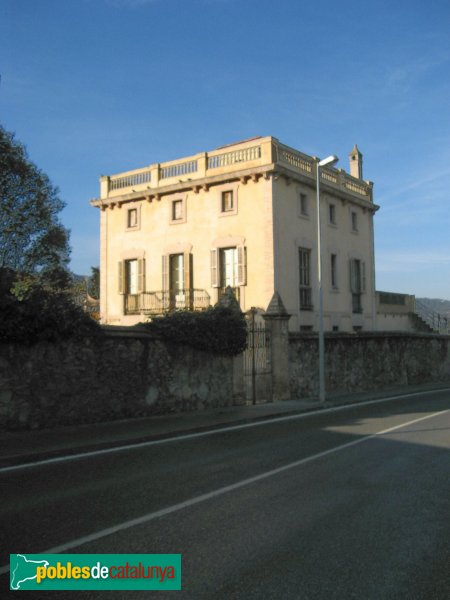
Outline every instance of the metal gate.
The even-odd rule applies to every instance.
[[[247,324],[247,348],[244,354],[244,375],[246,396],[247,402],[254,404],[258,402],[268,402],[272,400],[272,374],[271,343],[270,330],[266,328],[266,324],[257,314],[256,309],[252,309],[246,314]]]

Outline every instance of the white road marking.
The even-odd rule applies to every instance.
[[[269,478],[332,454],[360,444],[375,438],[428,419],[448,413],[450,409],[446,409],[380,431],[307,457],[299,460],[223,487],[208,493],[203,494],[179,503],[142,516],[104,529],[89,535],[84,536],[41,552],[38,554],[55,554],[62,553],[136,526],[145,524],[151,521],[193,506],[252,484]],[[0,575],[9,572],[9,565],[0,567]]]
[[[0,468],[0,474],[35,467],[104,455],[158,445],[183,441],[229,432],[250,428],[264,426],[275,423],[306,418],[319,415],[357,408],[359,407],[391,401],[410,398],[426,394],[428,395],[450,391],[450,388],[443,388],[443,389],[419,392],[360,402],[333,407],[303,412],[298,414],[276,417],[259,421],[237,425],[224,426],[224,427],[166,438],[116,446],[115,447],[73,454],[5,467]]]

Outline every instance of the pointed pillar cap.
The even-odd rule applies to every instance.
[[[290,316],[287,311],[284,305],[280,295],[277,291],[275,291],[269,304],[266,311],[266,315],[273,316]]]

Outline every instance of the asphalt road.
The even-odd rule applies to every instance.
[[[135,449],[11,471],[0,471],[0,566],[7,565],[10,553],[181,553],[183,557],[183,592],[163,592],[162,597],[227,599],[367,599],[448,600],[450,592],[450,392],[438,392],[404,399],[270,422]],[[135,598],[160,597],[162,592],[27,592],[25,598]],[[16,597],[21,592],[9,592],[9,572],[0,575],[0,597]]]

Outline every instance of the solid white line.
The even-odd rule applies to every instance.
[[[254,422],[227,426],[210,430],[191,433],[158,440],[152,440],[118,446],[97,450],[72,454],[26,463],[0,468],[0,474],[35,467],[104,455],[158,445],[183,441],[234,431],[255,427],[264,426],[275,423],[306,418],[319,415],[347,410],[369,405],[409,398],[426,394],[428,395],[450,391],[450,387],[441,389],[422,392],[417,392],[384,398],[320,409],[308,411],[293,415],[281,416]]]
[[[151,521],[193,506],[203,502],[282,473],[321,458],[357,445],[407,426],[450,412],[450,408],[442,411],[421,417],[380,431],[307,457],[277,468],[223,487],[160,510],[121,523],[57,546],[41,552],[38,554],[54,554],[63,553],[69,550],[136,526],[145,524]],[[9,564],[0,568],[0,575],[9,572]]]

